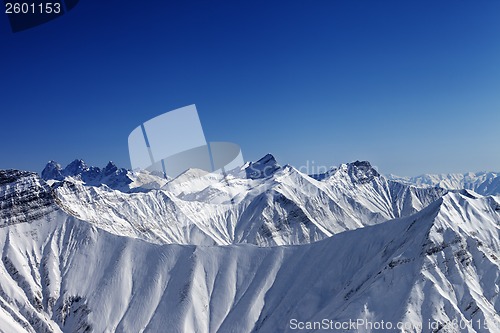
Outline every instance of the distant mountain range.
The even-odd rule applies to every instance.
[[[280,166],[271,154],[222,176],[191,169],[173,179],[166,179],[161,174],[121,169],[110,162],[105,168],[90,167],[78,159],[64,168],[51,161],[40,174],[15,170],[0,170],[0,243],[2,250],[0,269],[0,332],[186,332],[316,332],[308,324],[330,322],[333,331],[370,332],[368,325],[378,324],[405,325],[406,332],[500,332],[500,310],[500,202],[497,173],[408,177],[382,176],[367,162],[346,163],[321,175],[307,175],[288,165]],[[367,324],[351,330],[334,328],[351,321]],[[402,331],[385,326],[380,332]]]
[[[426,174],[414,177],[401,177],[393,175],[389,175],[388,178],[389,179],[421,187],[440,187],[450,190],[469,189],[483,195],[491,195],[500,194],[500,173],[496,172],[468,172],[470,173],[432,174]]]

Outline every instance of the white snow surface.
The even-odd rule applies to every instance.
[[[34,173],[0,170],[0,242],[2,253],[0,265],[0,332],[293,332],[320,332],[316,329],[294,330],[292,323],[332,322],[340,324],[365,319],[372,323],[404,324],[407,332],[432,332],[435,326],[442,332],[500,332],[500,196],[481,196],[470,190],[450,192],[434,188],[423,189],[387,180],[362,162],[343,165],[317,180],[285,165],[266,177],[244,178],[237,172],[225,179],[189,171],[182,181],[172,180],[162,185],[164,189],[114,190],[106,186],[90,186],[79,180],[64,178],[50,187]],[[402,332],[395,329],[371,330],[364,325],[351,330],[330,330],[338,332]],[[195,182],[192,188],[186,185],[190,180]]]
[[[320,181],[300,172],[291,166],[280,167],[267,177],[247,178],[244,171],[236,170],[226,175],[208,173],[192,168],[176,178],[167,182],[159,189],[144,189],[136,179],[132,184],[138,185],[129,191],[114,190],[105,185],[91,187],[71,176],[53,186],[60,207],[68,213],[82,220],[90,221],[101,229],[120,235],[139,238],[159,244],[227,245],[238,243],[248,243],[264,246],[305,244],[320,240],[337,233],[383,222],[391,219],[410,215],[420,210],[443,195],[446,191],[439,188],[422,188],[390,181],[380,175],[366,161],[342,165]]]

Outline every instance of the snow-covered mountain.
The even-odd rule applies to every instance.
[[[388,176],[389,179],[401,182],[406,184],[410,184],[421,187],[436,187],[436,186],[450,190],[469,189],[483,195],[496,195],[500,194],[500,173],[494,172],[470,172],[461,174],[460,173],[442,174],[426,174],[414,177],[401,177],[393,175]]]
[[[367,167],[366,163],[358,162],[341,166],[321,181],[312,180],[290,167],[283,167],[255,184],[246,179],[236,177],[228,182],[237,195],[233,203],[209,203],[215,206],[231,206],[251,213],[253,206],[242,204],[247,200],[253,202],[267,191],[277,207],[282,207],[280,193],[302,209],[313,202],[299,204],[305,193],[325,204],[335,200],[345,213],[361,209],[379,209],[378,215],[402,213],[402,206],[386,204],[396,202],[404,206],[405,200],[396,200],[399,194],[418,201],[422,206],[418,213],[385,222],[361,224],[353,230],[335,233],[323,240],[298,246],[261,247],[249,244],[235,244],[224,246],[181,245],[147,241],[114,231],[105,231],[103,222],[75,217],[81,213],[70,210],[78,205],[64,196],[76,198],[76,192],[83,191],[82,197],[91,196],[92,207],[104,216],[112,204],[126,199],[132,207],[147,194],[151,210],[157,210],[161,198],[173,210],[181,210],[185,216],[195,216],[179,204],[183,196],[189,196],[183,203],[197,208],[201,197],[161,190],[131,193],[112,190],[106,186],[94,187],[73,179],[57,182],[51,188],[35,174],[16,171],[0,171],[0,201],[2,260],[0,264],[0,332],[286,332],[314,332],[320,329],[294,329],[317,322],[331,325],[332,331],[369,332],[498,332],[500,327],[500,268],[500,197],[482,196],[470,191],[447,193],[424,207],[422,190],[387,181]],[[395,327],[400,322],[407,330],[388,329],[388,325]],[[317,204],[316,209],[329,210],[332,206]],[[371,324],[386,329],[369,330]],[[383,194],[392,194],[391,200],[383,199]],[[270,187],[252,194],[265,184]],[[238,192],[243,186],[256,185]],[[347,211],[348,202],[355,207]],[[292,184],[300,187],[292,192]],[[390,190],[391,186],[398,186],[399,190]],[[274,239],[272,233],[262,235]],[[353,329],[334,329],[341,326]]]
[[[302,244],[317,241],[337,233],[383,222],[398,217],[408,216],[420,210],[442,196],[446,191],[440,188],[420,188],[388,180],[382,176],[367,162],[356,162],[344,164],[320,177],[311,177],[300,172],[291,166],[280,166],[270,154],[260,160],[223,175],[191,169],[171,180],[143,172],[115,172],[105,178],[107,183],[92,187],[95,178],[90,178],[80,171],[93,168],[73,168],[74,164],[85,165],[81,160],[73,162],[63,170],[76,170],[62,178],[53,179],[46,170],[50,168],[51,162],[41,174],[52,186],[60,207],[69,214],[86,221],[114,234],[134,237],[161,244],[167,243],[205,245],[226,245],[240,243],[248,243],[264,246]],[[147,183],[140,180],[147,176]],[[150,187],[151,182],[159,186]]]

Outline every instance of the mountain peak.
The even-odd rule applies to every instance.
[[[60,170],[62,168],[60,164],[53,160],[51,160],[47,162],[46,167],[51,167],[56,168]]]
[[[266,164],[268,163],[272,163],[276,164],[277,162],[275,158],[272,154],[268,153],[266,155],[261,158],[257,161],[254,163],[262,163]]]
[[[372,181],[375,177],[379,177],[381,175],[372,166],[369,161],[356,161],[348,164],[348,173],[353,181],[361,183],[366,183]]]
[[[350,163],[342,164],[337,170],[345,174],[350,178],[353,183],[360,183],[362,184],[370,182],[375,178],[379,177],[380,175],[376,169],[367,161],[360,161],[359,160]]]
[[[46,165],[44,169],[42,170],[41,175],[42,179],[49,180],[47,179],[62,180],[64,177],[62,173],[62,169],[61,165],[56,162],[52,160],[46,164]]]
[[[361,161],[357,160],[348,164],[358,168],[372,169],[372,166],[370,162],[368,161]]]
[[[245,169],[246,174],[247,178],[254,179],[265,178],[270,176],[281,167],[277,162],[273,155],[268,153],[263,157],[255,162],[250,162]]]
[[[62,172],[63,175],[68,176],[76,176],[81,174],[89,169],[85,162],[81,159],[76,159],[66,166]]]
[[[116,173],[118,171],[118,167],[111,161],[109,161],[107,165],[102,169],[102,172],[107,176],[111,174]]]
[[[60,181],[65,179],[65,177],[76,177],[88,185],[97,186],[104,184],[113,189],[127,189],[127,185],[131,183],[132,181],[128,175],[128,171],[123,168],[119,168],[111,161],[103,168],[91,166],[90,167],[81,159],[75,159],[63,169],[61,167],[56,161],[49,161],[41,173],[42,179],[47,180],[56,180]]]

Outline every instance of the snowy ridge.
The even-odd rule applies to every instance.
[[[496,327],[500,327],[498,288],[500,259],[500,197],[481,197],[471,192],[447,194],[420,212],[409,217],[338,234],[319,242],[300,246],[259,247],[248,245],[215,246],[157,245],[127,237],[111,234],[59,211],[54,211],[37,220],[0,229],[0,238],[3,245],[0,281],[1,328],[10,332],[161,332],[166,326],[173,332],[292,332],[289,320],[320,321],[325,318],[340,322],[367,317],[370,321],[401,322],[417,328],[435,321],[445,332],[497,332]],[[473,320],[470,329],[453,329],[453,319]],[[491,329],[479,328],[477,324],[487,322]],[[414,332],[431,332],[425,327]]]
[[[417,187],[383,177],[366,162],[346,163],[324,174],[311,177],[290,166],[280,166],[268,155],[256,169],[272,171],[248,177],[249,164],[224,176],[189,170],[171,181],[155,174],[126,172],[126,183],[95,184],[82,173],[82,163],[74,163],[73,172],[58,180],[49,179],[47,183],[34,173],[12,170],[0,171],[0,332],[163,332],[167,326],[170,332],[243,332],[296,332],[292,323],[334,322],[341,323],[363,319],[371,323],[404,323],[407,332],[500,332],[500,196],[483,196],[471,190],[450,191],[437,187]],[[368,327],[359,326],[351,332],[369,332]],[[306,332],[318,331],[307,327]]]
[[[77,159],[70,163],[63,170],[57,162],[49,161],[41,174],[43,180],[61,181],[67,178],[80,181],[89,186],[99,186],[104,184],[111,188],[126,191],[130,189],[129,184],[133,183],[134,180],[129,176],[130,172],[122,168],[119,169],[111,160],[104,168],[94,167],[90,167],[82,160]]]
[[[161,244],[167,243],[205,245],[225,245],[239,243],[249,243],[261,246],[285,245],[310,243],[343,231],[383,222],[393,218],[411,215],[441,197],[446,191],[439,188],[420,188],[389,181],[375,171],[368,162],[356,162],[342,165],[320,181],[300,172],[291,166],[279,167],[272,156],[268,155],[262,159],[239,170],[235,170],[226,176],[191,169],[169,181],[158,190],[141,188],[126,192],[111,189],[106,185],[90,186],[70,177],[53,185],[54,192],[62,209],[79,219],[90,221],[100,228],[116,234],[139,238]],[[260,177],[254,171],[251,177],[247,177],[249,169],[261,171]]]

